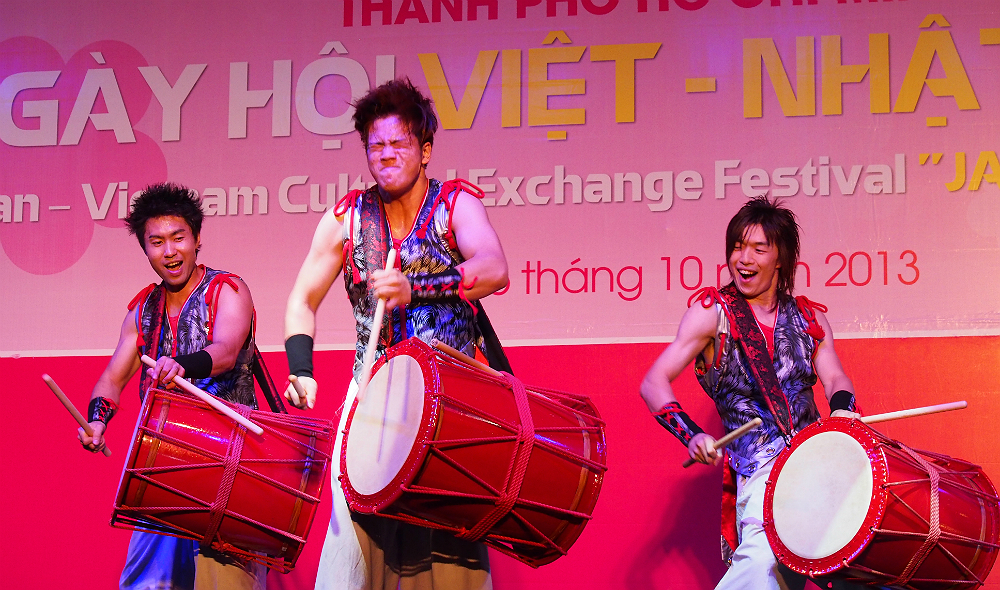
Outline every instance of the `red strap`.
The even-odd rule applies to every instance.
[[[355,189],[347,192],[342,198],[337,201],[334,208],[334,214],[339,217],[344,215],[348,210],[350,208],[353,201],[363,191]]]
[[[349,216],[348,234],[343,246],[343,260],[346,265],[349,260],[352,273],[352,280],[356,283],[360,281],[360,275],[353,261],[353,253],[354,219],[355,215],[352,212]],[[333,213],[337,216],[348,214],[353,207],[359,196],[364,192],[360,190],[351,190],[336,203]]]
[[[688,308],[696,301],[699,301],[703,307],[707,309],[718,303],[727,317],[730,332],[734,338],[739,339],[739,328],[724,298],[718,289],[711,287],[706,287],[692,294],[688,301]]]
[[[474,276],[469,284],[466,286],[465,277],[465,272],[463,268],[457,266],[457,269],[461,275],[461,279],[457,290],[460,298],[472,307],[474,318],[478,313],[478,308],[466,297],[465,290],[473,288],[478,280],[478,276]]]
[[[734,553],[739,543],[739,534],[736,513],[736,497],[737,485],[735,472],[729,464],[728,453],[723,452],[723,475],[721,517],[721,533],[723,542],[729,546],[729,554]]]
[[[157,286],[155,283],[152,283],[141,291],[132,299],[128,305],[128,310],[131,311],[135,309],[137,305],[144,302]],[[146,344],[141,328],[141,313],[142,309],[140,308],[136,315],[137,333],[136,346],[141,351]]]
[[[144,302],[150,293],[156,288],[157,284],[152,283],[141,291],[132,299],[128,305],[128,310],[130,311],[134,309],[139,303]]]
[[[480,199],[485,198],[485,193],[477,186],[464,179],[456,178],[443,183],[431,207],[431,213],[421,227],[416,230],[418,239],[424,239],[434,216],[433,212],[439,204],[443,203],[448,211],[448,219],[447,228],[444,237],[451,248],[458,249],[452,230],[452,223],[455,203],[460,192],[466,192]]]
[[[773,361],[768,353],[765,340],[751,309],[749,304],[731,283],[718,292],[730,314],[731,326],[739,327],[739,334],[733,332],[745,355],[767,406],[774,418],[777,425],[784,435],[791,436],[794,429],[790,408],[785,394],[781,388],[774,368]]]
[[[817,321],[815,312],[818,311],[825,313],[829,310],[825,305],[812,301],[805,297],[800,295],[795,298],[799,310],[807,324],[806,333],[810,336],[817,342],[821,341],[826,337],[825,332],[822,327]]]
[[[153,342],[149,343],[149,350],[145,353],[155,360],[159,358],[159,345],[161,337],[163,318],[165,314],[165,303],[166,297],[165,290],[161,289],[157,303],[157,308],[154,312],[150,333]],[[140,400],[144,399],[147,391],[155,385],[145,370],[140,370]],[[138,336],[137,341],[137,346],[141,353],[147,345],[143,337],[142,327],[141,308],[136,315]],[[150,289],[150,293],[154,292]]]

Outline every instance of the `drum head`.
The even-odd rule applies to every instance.
[[[787,549],[802,558],[819,559],[833,555],[848,545],[865,523],[873,496],[873,469],[865,448],[852,436],[844,432],[828,431],[814,435],[795,448],[781,467],[773,491],[773,519],[775,532]]]
[[[422,368],[416,358],[402,354],[390,358],[371,378],[363,401],[357,404],[350,427],[349,443],[346,447],[347,475],[353,488],[360,494],[371,495],[378,493],[391,483],[406,463],[421,426],[425,399],[425,386]]]

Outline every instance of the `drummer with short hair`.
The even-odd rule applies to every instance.
[[[730,567],[716,588],[776,589],[803,588],[806,578],[777,563],[763,529],[763,503],[766,484],[774,459],[794,433],[820,418],[811,387],[821,380],[833,416],[857,417],[853,384],[844,371],[834,348],[833,333],[824,314],[827,308],[803,297],[794,297],[794,276],[800,248],[798,224],[792,211],[761,196],[748,201],[730,221],[726,233],[726,255],[732,282],[721,289],[707,288],[696,294],[678,326],[676,338],[650,367],[639,392],[657,421],[686,447],[691,458],[701,463],[716,464],[727,456],[726,477],[729,490],[735,478],[735,514],[723,515],[723,551]],[[715,439],[704,431],[683,411],[670,384],[691,361],[695,361],[696,377],[707,394],[713,399],[727,433],[760,416],[763,424],[731,443],[725,455],[714,448]],[[834,587],[847,587],[841,581]]]
[[[377,339],[377,356],[383,355],[388,347],[414,336],[428,343],[434,338],[471,356],[483,341],[484,331],[476,326],[485,316],[478,300],[508,285],[508,268],[501,244],[479,199],[483,192],[465,181],[440,181],[426,175],[438,122],[430,101],[407,80],[392,80],[372,90],[355,102],[354,118],[375,184],[367,190],[348,193],[319,223],[288,300],[285,321],[286,349],[290,371],[305,388],[303,399],[290,384],[284,395],[301,409],[314,407],[318,387],[313,375],[312,352],[317,310],[335,279],[343,272],[346,291],[353,307],[358,336],[353,378],[343,408],[333,457],[339,457],[346,420],[356,396],[366,346],[374,329]],[[339,478],[340,461],[333,461],[334,506],[320,561],[316,588],[336,590],[416,588],[481,589],[492,588],[486,546],[458,539],[446,533],[385,518],[349,512]],[[372,326],[378,299],[385,300],[385,320],[381,326]],[[393,269],[385,269],[390,249],[398,252]]]
[[[251,362],[254,354],[254,306],[249,289],[239,276],[197,264],[203,214],[199,197],[191,190],[169,182],[148,186],[134,201],[125,222],[130,233],[135,235],[160,283],[149,285],[130,302],[117,347],[92,392],[87,416],[94,434],[91,438],[81,427],[77,433],[83,447],[95,453],[104,447],[104,433],[119,404],[122,390],[141,366],[140,355],[156,358],[156,365],[140,374],[140,399],[153,387],[173,387],[173,377],[183,377],[216,397],[256,408]],[[120,586],[124,590],[215,588],[258,590],[265,588],[266,568],[262,565],[225,556],[190,540],[136,530],[132,535]]]

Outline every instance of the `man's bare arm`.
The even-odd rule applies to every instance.
[[[286,304],[285,325],[285,339],[298,335],[308,336],[310,340],[315,336],[315,322],[318,309],[337,276],[341,273],[343,265],[343,226],[331,209],[326,212],[318,225],[313,237],[309,251],[300,269]],[[314,407],[318,386],[315,380],[308,376],[299,376],[298,381],[304,389],[306,394],[304,400],[290,383],[284,394],[287,399],[297,407],[304,409]]]
[[[343,266],[343,225],[336,217],[331,209],[326,212],[318,225],[313,237],[309,251],[298,273],[297,277],[287,301],[285,319],[285,338],[298,334],[315,336],[315,320],[316,312]]]
[[[646,374],[640,387],[640,394],[651,412],[656,412],[666,404],[677,400],[670,384],[714,338],[717,325],[717,315],[714,307],[706,308],[697,303],[686,311],[679,325],[676,339],[660,355]]]
[[[137,345],[136,308],[127,313],[120,331],[120,338],[115,350],[108,364],[92,390],[91,399],[102,397],[108,399],[117,406],[120,402],[121,392],[141,365]],[[95,421],[89,423],[94,432],[93,438],[86,434],[81,427],[78,431],[78,438],[85,448],[92,451],[98,451],[103,445],[103,436],[106,426],[105,422]]]
[[[228,285],[222,285],[219,295],[213,332],[213,342],[204,349],[212,356],[213,363],[212,376],[217,375],[235,367],[239,354],[242,350],[253,327],[253,300],[248,286],[240,280],[233,279],[239,288],[238,292]]]
[[[657,359],[646,375],[640,387],[640,393],[650,412],[656,414],[666,405],[677,400],[670,384],[714,338],[717,327],[717,315],[714,307],[705,308],[699,303],[687,309],[681,321],[676,338]],[[697,461],[704,463],[717,463],[722,456],[714,448],[715,438],[705,433],[698,433],[692,437],[688,445],[689,456]]]
[[[813,361],[816,373],[823,385],[826,398],[828,402],[836,391],[847,391],[853,395],[855,391],[853,383],[844,370],[835,350],[833,332],[823,312],[816,311],[816,319],[825,332],[826,336],[818,345]],[[859,414],[845,410],[837,410],[831,413],[836,416],[853,417]]]
[[[452,221],[452,226],[459,249],[465,259],[459,266],[465,278],[464,286],[474,285],[465,289],[465,296],[472,300],[481,298],[506,287],[509,281],[507,261],[499,239],[489,220],[486,210],[479,199],[462,191],[455,200]]]

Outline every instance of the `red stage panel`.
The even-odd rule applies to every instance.
[[[516,374],[526,383],[590,396],[607,422],[608,470],[593,519],[567,556],[536,570],[494,553],[493,561],[494,586],[498,589],[702,589],[712,588],[724,570],[718,551],[720,470],[697,466],[682,470],[683,448],[650,418],[637,394],[641,377],[663,347],[658,344],[513,347],[507,351]],[[84,579],[94,587],[114,587],[123,564],[129,533],[107,526],[138,406],[134,383],[127,388],[124,406],[112,424],[109,444],[115,453],[110,459],[80,451],[73,422],[39,378],[44,371],[52,375],[79,407],[85,407],[89,391],[108,359],[101,357],[0,359],[8,400],[9,441],[2,452],[5,479],[1,525],[6,532],[5,586],[12,588],[72,588]],[[913,447],[947,454],[981,465],[994,482],[1000,482],[996,429],[992,417],[1000,414],[1000,337],[839,340],[837,349],[857,388],[866,414],[964,399],[970,403],[967,410],[876,425],[878,430]],[[335,418],[347,383],[351,352],[318,353],[318,377],[324,385],[314,415]],[[312,588],[330,506],[327,492],[297,568],[291,574],[269,576],[270,589]],[[690,415],[712,433],[722,430],[711,404],[687,370],[677,384],[678,393]],[[267,354],[271,373],[280,376],[286,368],[283,354]],[[1000,575],[993,573],[984,588],[1000,588]]]

